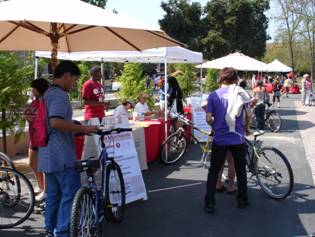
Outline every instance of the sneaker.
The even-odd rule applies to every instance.
[[[214,205],[215,204],[208,203],[210,204],[206,204],[205,207],[205,211],[209,214],[213,214],[215,210]]]
[[[253,134],[255,136],[260,135],[260,133],[257,129],[257,131],[254,131]]]
[[[259,134],[264,134],[264,130],[259,130],[259,132],[258,130]]]
[[[46,193],[44,192],[43,192],[39,193],[39,194],[35,196],[35,201],[38,202],[43,202],[44,201],[46,197]]]
[[[46,232],[46,233],[45,237],[54,237],[54,236],[53,232],[47,231]]]
[[[238,201],[237,199],[237,208],[241,209],[245,209],[249,204],[248,200],[239,199]]]

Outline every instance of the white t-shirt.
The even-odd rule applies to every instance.
[[[115,126],[121,128],[129,128],[129,119],[128,121],[129,114],[128,112],[123,105],[119,105],[115,110],[114,109],[113,116],[115,120]]]
[[[147,112],[149,112],[149,111],[148,107],[146,103],[143,104],[139,102],[135,105],[134,111],[138,113],[139,114],[143,114]]]

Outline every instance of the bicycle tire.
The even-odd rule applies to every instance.
[[[291,192],[293,188],[294,181],[293,172],[289,162],[283,153],[277,149],[273,147],[265,147],[260,150],[258,154],[259,156],[256,162],[255,170],[257,180],[263,191],[270,197],[277,200],[283,199],[287,197]],[[276,163],[280,162],[280,166],[276,167]],[[287,172],[288,177],[284,177]],[[276,162],[271,162],[274,160]],[[287,183],[284,182],[287,181]]]
[[[99,226],[96,222],[96,218],[95,199],[94,194],[92,190],[86,187],[81,187],[76,193],[73,201],[71,213],[70,226],[70,237],[89,236],[101,236]]]
[[[34,191],[32,185],[28,179],[21,173],[14,169],[7,167],[0,167],[0,229],[11,228],[20,224],[24,222],[32,213],[34,209],[35,203],[35,198]],[[13,189],[9,188],[13,185]],[[9,223],[4,222],[8,221]],[[12,213],[12,215],[9,214]]]
[[[269,127],[272,132],[276,132],[280,131],[282,124],[281,116],[280,115],[277,111],[273,110],[271,111],[269,111],[267,115],[266,122],[267,126]]]
[[[112,161],[106,168],[106,189],[105,193],[106,201],[106,212],[108,215],[109,219],[115,223],[119,223],[123,221],[124,217],[126,200],[125,185],[122,172],[118,164],[113,160]]]
[[[15,167],[11,159],[5,154],[1,152],[0,153],[0,166],[4,166],[9,167],[13,169],[15,169]]]
[[[168,137],[167,138],[163,144],[161,152],[161,160],[164,164],[168,165],[176,163],[184,154],[186,150],[187,145],[187,141],[184,135],[179,133],[174,133],[176,134],[173,134]]]

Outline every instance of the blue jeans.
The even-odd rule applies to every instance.
[[[53,233],[55,230],[55,237],[69,237],[70,218],[73,199],[77,190],[80,188],[80,174],[73,168],[66,168],[65,170],[51,173],[45,173],[46,185],[47,189],[46,194],[45,223],[46,231]]]

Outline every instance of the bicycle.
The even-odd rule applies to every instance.
[[[271,131],[272,132],[276,132],[280,131],[282,124],[282,122],[280,114],[275,110],[272,110],[268,108],[272,105],[268,103],[266,103],[265,116],[265,121],[264,119],[265,125],[267,125]],[[253,113],[254,116],[253,117],[251,125],[252,128],[256,128],[256,123],[255,114]]]
[[[184,154],[186,150],[187,146],[187,139],[185,136],[185,129],[191,126],[195,130],[199,131],[199,132],[208,136],[207,140],[204,144],[198,140],[198,139],[193,133],[191,137],[195,143],[196,142],[200,147],[202,151],[202,157],[200,162],[205,168],[209,155],[210,157],[211,151],[212,133],[201,129],[197,127],[189,120],[182,115],[178,113],[172,113],[172,117],[176,117],[179,121],[183,123],[183,126],[178,128],[175,132],[166,138],[162,145],[161,152],[161,161],[167,165],[176,163]]]
[[[35,202],[35,197],[33,188],[30,182],[23,174],[12,168],[2,166],[0,169],[0,229],[11,228],[20,224],[26,220],[32,213],[34,208]]]
[[[109,221],[111,220],[115,223],[119,223],[123,220],[125,205],[125,186],[122,172],[118,164],[114,161],[113,157],[109,157],[107,153],[104,140],[104,136],[122,132],[131,131],[132,129],[117,128],[109,131],[104,131],[100,130],[96,134],[100,136],[100,141],[102,149],[101,153],[98,159],[92,159],[77,161],[76,164],[76,169],[81,172],[86,171],[88,183],[86,187],[81,187],[77,192],[74,199],[72,207],[70,226],[70,237],[85,236],[101,236],[102,232],[102,225],[105,218]],[[95,179],[94,174],[100,167],[101,171],[101,188],[98,189]]]
[[[15,169],[14,163],[12,161],[7,155],[1,152],[0,153],[0,166],[4,166],[9,167],[13,169]]]
[[[249,172],[256,177],[258,183],[264,192],[270,197],[277,200],[283,199],[287,197],[291,192],[293,188],[294,180],[293,172],[290,164],[287,158],[281,151],[274,147],[262,147],[262,142],[256,138],[264,134],[255,134],[253,142],[252,142],[245,138],[245,146],[247,170]]]

